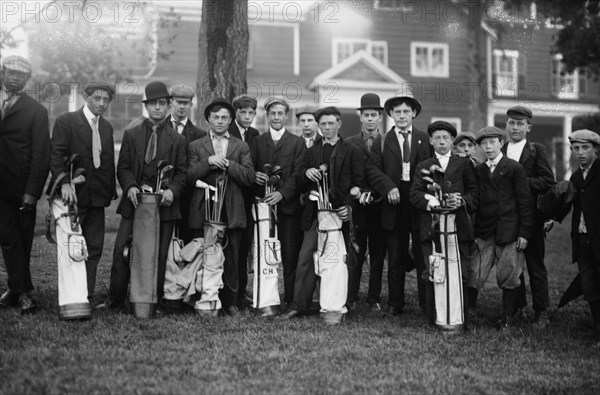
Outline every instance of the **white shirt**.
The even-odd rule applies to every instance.
[[[435,155],[441,166],[444,171],[445,171],[449,162],[450,156],[451,156],[451,152],[449,151],[447,154],[443,155],[441,155],[436,152]]]
[[[519,162],[522,152],[527,141],[528,140],[524,139],[517,143],[511,143],[509,142],[507,146],[507,157],[516,161]]]
[[[217,144],[221,144],[222,150],[221,157],[226,157],[230,135],[228,131],[226,131],[224,135],[220,136],[216,135],[211,129],[209,133],[210,135],[211,141],[216,155],[220,154],[216,146]]]
[[[279,130],[274,130],[271,126],[269,131],[274,142],[278,142],[281,138],[285,131],[285,128],[283,128]]]
[[[181,134],[183,133],[184,125],[186,125],[188,121],[188,119],[187,117],[179,121],[178,121],[173,117],[171,117],[171,121],[177,125],[176,130],[179,134]]]
[[[99,121],[99,116],[97,117],[91,112],[87,106],[86,104],[83,108],[84,115],[90,126],[93,131],[94,129],[94,119],[97,119],[96,123],[97,122]]]
[[[492,160],[488,159],[486,162],[486,165],[491,169],[496,167],[503,156],[502,152],[500,152],[498,156],[494,159]]]

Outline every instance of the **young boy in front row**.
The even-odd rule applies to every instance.
[[[573,132],[569,137],[572,152],[579,163],[579,168],[573,172],[570,181],[575,185],[576,193],[573,203],[572,228],[571,230],[573,259],[578,265],[584,297],[588,301],[594,324],[596,343],[593,347],[600,348],[600,212],[597,205],[600,200],[600,163],[597,159],[597,155],[600,145],[600,136],[596,133],[586,129]]]
[[[533,214],[534,203],[523,168],[519,163],[505,156],[501,152],[503,141],[503,132],[495,127],[489,126],[480,130],[476,141],[482,150],[487,160],[474,169],[479,187],[479,203],[475,217],[474,226],[477,248],[471,267],[469,287],[476,290],[469,293],[470,308],[474,311],[477,292],[484,286],[492,267],[496,266],[497,282],[502,291],[503,316],[499,323],[500,330],[512,326],[513,314],[517,288],[520,284],[520,276],[523,271],[525,262],[524,251],[532,232],[534,219]]]

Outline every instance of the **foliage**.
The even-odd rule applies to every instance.
[[[575,130],[583,129],[587,129],[597,132],[595,133],[600,133],[600,113],[596,113],[594,114],[590,114],[578,116],[573,118],[573,125],[572,129]]]

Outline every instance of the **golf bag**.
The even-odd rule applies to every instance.
[[[434,210],[434,215],[439,216],[439,223],[434,228],[433,253],[429,256],[430,276],[434,289],[436,324],[442,331],[456,331],[460,329],[464,322],[462,278],[460,257],[455,220],[455,211],[442,210]]]
[[[164,291],[163,297],[165,300],[178,301],[182,301],[187,289],[178,284],[178,277],[185,268],[186,267],[186,263],[183,258],[181,252],[184,247],[183,241],[177,236],[177,231],[175,230],[169,246],[168,254],[166,264]]]
[[[134,214],[130,264],[130,301],[133,314],[138,318],[150,318],[154,317],[157,301],[157,281],[159,246],[160,224],[159,207],[161,199],[161,194],[155,193],[139,193],[138,198],[138,205]]]
[[[321,277],[320,294],[320,298],[321,314],[327,324],[337,324],[341,322],[347,310],[346,306],[348,286],[348,270],[345,263],[347,253],[345,240],[342,231],[342,221],[335,210],[318,210],[318,247],[314,255],[315,273]]]
[[[273,211],[275,208],[263,202],[254,202],[252,212],[254,220],[254,233],[252,247],[253,269],[255,274],[253,286],[253,302],[252,306],[256,312],[266,316],[275,314],[278,312],[281,301],[280,300],[278,278],[278,265],[282,263],[281,250],[281,245],[278,239],[278,234],[275,215]]]
[[[91,308],[88,298],[86,267],[85,262],[88,256],[86,241],[83,236],[77,213],[77,209],[75,205],[66,206],[60,197],[53,197],[51,192],[49,200],[49,211],[48,215],[49,225],[53,219],[56,230],[57,257],[58,269],[58,288],[59,318],[66,320],[86,319],[91,317]],[[49,226],[47,236],[50,242],[54,241],[51,235]]]

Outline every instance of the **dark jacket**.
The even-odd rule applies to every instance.
[[[147,119],[140,122],[135,122],[131,128],[126,129],[124,133],[117,166],[117,177],[123,193],[117,212],[126,218],[132,218],[135,209],[127,196],[127,191],[134,186],[141,188],[142,176],[146,146],[145,139]],[[187,163],[186,149],[187,145],[185,138],[173,130],[171,123],[166,122],[158,138],[156,161],[165,160],[174,167],[165,180],[165,185],[174,193],[174,202],[169,206],[160,206],[160,219],[165,222],[181,218],[179,207],[179,198],[186,181]]]
[[[350,189],[356,186],[362,189],[365,185],[364,168],[365,168],[363,156],[359,148],[352,144],[347,143],[340,137],[335,146],[328,165],[329,169],[329,176],[332,177],[332,186],[330,190],[332,207],[335,209],[348,204],[353,210],[358,202],[350,196]],[[303,164],[298,175],[298,183],[301,191],[317,190],[317,185],[306,177],[305,173],[308,168],[318,168],[322,163],[322,151],[324,140],[321,139],[305,152]],[[309,229],[314,218],[316,218],[318,208],[316,202],[307,200],[301,219],[301,227],[304,231]]]
[[[578,232],[582,211],[584,219],[587,233],[591,240],[590,244],[596,261],[600,263],[600,209],[599,205],[600,199],[600,161],[597,157],[584,181],[582,170],[579,168],[573,172],[569,180],[575,185],[576,193],[573,204],[571,235],[573,240],[572,247],[572,256],[573,262],[577,262],[579,254],[578,245],[576,238]]]
[[[251,145],[253,139],[258,137],[260,134],[258,130],[250,126],[247,130],[246,133],[246,139],[244,140],[250,147],[250,143]],[[228,130],[231,136],[235,137],[241,140],[241,135],[236,123],[234,119],[230,125]]]
[[[98,125],[102,149],[100,157],[100,167],[96,169],[93,164],[92,141],[92,130],[82,108],[75,112],[63,113],[57,118],[53,129],[51,143],[51,163],[52,179],[49,185],[48,194],[57,176],[64,172],[69,172],[69,168],[64,159],[78,153],[79,158],[74,167],[85,169],[86,182],[77,186],[77,193],[78,207],[108,207],[112,200],[117,198],[116,188],[114,144],[112,125],[101,116]],[[68,182],[68,178],[64,178],[62,184]]]
[[[538,196],[548,191],[552,185],[556,183],[548,158],[545,147],[543,145],[527,141],[524,146],[518,162],[523,166],[528,182],[529,187],[535,202]],[[505,143],[501,149],[504,155],[506,154],[508,143]]]
[[[229,161],[227,188],[225,194],[225,204],[224,209],[226,213],[228,228],[245,228],[247,224],[247,216],[242,188],[250,186],[254,182],[255,173],[247,143],[235,138],[230,138],[227,150],[226,157]],[[208,157],[216,155],[209,135],[191,143],[188,149],[188,170],[187,183],[192,187],[198,179],[215,186],[215,181],[221,171],[208,165]],[[195,188],[192,197],[190,206],[189,223],[190,229],[202,229],[205,220],[204,207],[204,189]]]
[[[250,148],[253,163],[255,170],[263,172],[263,166],[268,163],[273,168],[278,165],[282,167],[281,180],[281,185],[276,189],[282,194],[283,199],[278,205],[278,210],[285,214],[290,215],[297,213],[300,209],[299,191],[296,184],[296,180],[303,162],[304,156],[306,149],[303,139],[290,133],[286,129],[276,146],[271,136],[271,133],[267,132],[253,139]],[[252,187],[253,195],[260,198],[264,197],[265,186],[254,183]]]
[[[207,135],[206,131],[199,128],[194,125],[188,117],[186,124],[185,124],[181,135],[185,137],[188,144],[194,141]],[[169,115],[167,121],[172,124],[172,115]]]
[[[396,226],[397,222],[408,220],[400,217],[400,211],[399,206],[392,206],[387,199],[387,193],[394,188],[399,187],[402,180],[402,170],[403,164],[402,151],[393,127],[386,135],[382,145],[382,136],[377,137],[372,147],[368,164],[366,169],[368,181],[371,187],[383,197],[381,218],[382,222],[382,229],[387,230],[393,230]],[[416,168],[419,163],[431,157],[433,150],[427,134],[415,128],[411,134],[411,160],[410,179],[413,180]]]
[[[16,201],[21,201],[23,195],[28,194],[39,198],[42,194],[44,186],[48,176],[50,155],[50,138],[48,116],[46,108],[25,93],[21,93],[20,97],[6,113],[0,122],[0,178],[2,185],[0,189],[0,198]]]
[[[534,221],[533,202],[531,193],[529,189],[524,169],[518,162],[503,156],[491,175],[489,168],[485,162],[474,168],[479,188],[479,203],[475,217],[475,237],[486,238],[492,237],[497,245],[502,245],[514,242],[520,237],[531,239]]]
[[[452,155],[449,160],[445,173],[444,179],[446,187],[445,192],[450,193],[460,193],[465,203],[465,207],[461,207],[457,210],[455,220],[457,231],[457,236],[459,241],[474,241],[473,225],[469,214],[474,212],[477,207],[478,201],[478,188],[473,165],[469,158],[464,158]],[[427,211],[427,201],[424,197],[425,194],[432,194],[427,189],[427,183],[424,179],[420,169],[428,169],[434,164],[440,166],[438,159],[435,156],[420,163],[417,167],[414,180],[410,190],[410,202],[416,208],[422,211],[420,226],[420,234],[421,240],[431,240],[432,236],[431,227],[432,217]]]

